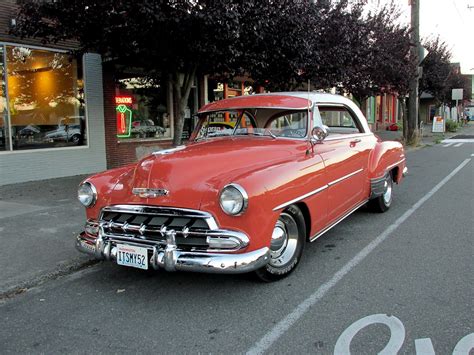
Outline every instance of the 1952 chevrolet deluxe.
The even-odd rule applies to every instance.
[[[198,114],[199,122],[187,145],[156,152],[135,164],[107,171],[88,178],[79,185],[78,198],[86,208],[87,220],[84,232],[77,236],[76,245],[80,251],[130,267],[217,273],[236,273],[255,272],[263,281],[273,281],[286,276],[298,265],[306,241],[313,241],[367,202],[373,210],[384,212],[392,205],[392,183],[400,183],[407,170],[403,146],[397,142],[383,142],[371,133],[366,120],[357,106],[350,100],[342,96],[318,93],[293,92],[245,96],[213,102],[203,107]]]

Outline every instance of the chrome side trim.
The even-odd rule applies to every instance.
[[[324,142],[325,141],[332,141],[349,139],[361,137],[364,137],[373,136],[373,133],[362,133],[344,134],[340,134],[340,136],[335,136],[331,137],[330,134],[331,136],[330,126],[329,128],[329,136],[325,138]]]
[[[283,208],[287,207],[292,204],[299,201],[304,199],[308,197],[316,194],[328,188],[329,186],[327,185],[325,185],[304,195],[298,197],[294,199],[284,203],[274,208],[273,211],[276,211]]]
[[[362,168],[360,169],[342,177],[337,179],[333,181],[328,183],[328,186],[332,186],[344,180],[361,172],[365,169]]]
[[[364,169],[360,168],[362,169],[360,169],[342,177],[326,184],[315,190],[284,203],[274,208],[273,211],[276,211],[289,206],[290,205],[296,202],[298,202],[304,199],[320,192],[346,179],[363,171]]]
[[[369,200],[365,200],[359,204],[340,218],[341,219],[336,220],[335,222],[316,234],[312,237],[310,238],[310,242],[314,241],[327,232],[341,222],[350,215],[365,204]]]

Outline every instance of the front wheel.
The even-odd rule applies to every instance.
[[[306,236],[306,229],[304,217],[300,209],[296,206],[292,205],[282,212],[275,225],[272,235],[270,249],[271,253],[269,263],[262,268],[256,271],[256,275],[262,280],[266,282],[276,281],[285,277],[291,273],[296,267],[299,262],[303,252]]]
[[[392,204],[393,196],[393,181],[392,177],[390,173],[388,173],[385,178],[384,185],[384,191],[382,195],[370,200],[368,204],[371,210],[382,213],[388,210]]]

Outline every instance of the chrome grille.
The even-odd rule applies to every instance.
[[[206,250],[209,246],[206,239],[217,227],[212,216],[207,213],[198,211],[182,209],[127,205],[121,205],[117,206],[103,207],[100,218],[100,224],[102,231],[104,237],[116,240],[133,241],[148,244],[166,244],[166,232],[173,230],[176,234],[176,245],[180,248],[186,250]]]

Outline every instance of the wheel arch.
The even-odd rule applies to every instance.
[[[309,241],[311,229],[311,215],[308,206],[303,202],[299,202],[294,204],[299,208],[303,215],[305,224],[305,232],[306,236],[305,237],[306,241]]]

